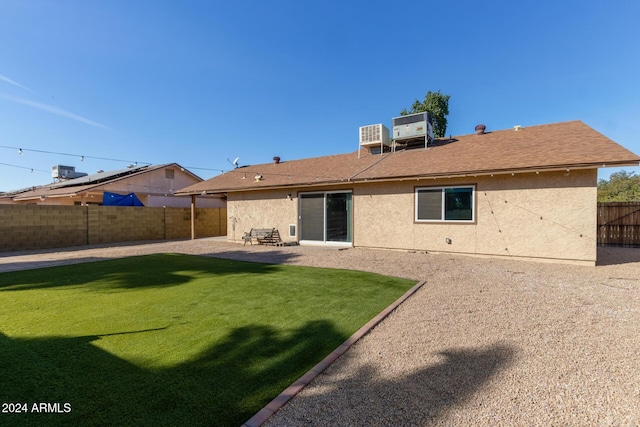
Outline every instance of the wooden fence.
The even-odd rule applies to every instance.
[[[640,202],[600,202],[598,205],[598,245],[603,246],[613,246],[640,247]]]

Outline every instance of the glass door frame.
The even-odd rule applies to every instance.
[[[320,191],[300,192],[298,195],[298,227],[300,231],[300,239],[299,243],[302,245],[321,245],[345,247],[353,247],[353,190],[331,190],[329,191]],[[331,194],[349,194],[350,196],[347,200],[347,225],[348,241],[327,241],[327,195]],[[304,232],[302,228],[302,201],[305,195],[318,195],[323,194],[323,240],[303,240]]]

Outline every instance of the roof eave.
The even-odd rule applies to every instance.
[[[286,189],[302,187],[311,187],[333,185],[345,185],[352,184],[354,181],[347,178],[343,179],[337,180],[326,180],[314,182],[300,182],[288,184],[284,184],[264,185],[256,187],[235,187],[221,188],[223,189],[192,191],[184,192],[178,191],[174,194],[177,196],[196,196],[222,194],[234,192],[259,191],[266,190],[271,190]]]
[[[18,201],[41,200],[39,199],[46,198],[54,198],[73,197],[78,196],[79,193],[64,193],[66,194],[45,195],[47,194],[32,195],[24,197],[14,197],[13,200]]]
[[[223,195],[227,193],[284,189],[300,187],[311,187],[333,185],[346,185],[365,182],[377,182],[428,179],[470,177],[501,175],[521,173],[533,173],[566,171],[588,169],[595,169],[608,167],[639,166],[640,160],[625,160],[623,161],[571,164],[563,164],[500,169],[463,171],[417,174],[401,176],[377,177],[369,177],[349,179],[333,180],[328,180],[316,182],[300,182],[283,185],[283,184],[269,186],[249,187],[232,187],[220,189],[183,192],[175,192],[176,196]]]
[[[372,182],[397,181],[417,179],[424,179],[443,178],[489,176],[522,173],[529,173],[552,172],[591,169],[595,169],[607,167],[638,166],[640,161],[619,161],[619,162],[572,164],[565,164],[549,166],[536,166],[517,168],[512,168],[485,170],[458,171],[454,172],[427,173],[418,175],[415,174],[402,176],[384,177],[369,177],[354,179],[353,182]]]

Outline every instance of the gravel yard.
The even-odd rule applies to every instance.
[[[192,240],[38,253],[0,254],[0,272],[66,263],[158,252],[179,252],[264,262],[356,269],[426,281],[424,286],[265,423],[269,426],[336,425],[449,425],[455,426],[536,425],[585,425],[640,426],[640,249],[599,248],[599,266],[590,267],[419,253],[360,249],[334,250],[300,247],[243,246],[210,239]]]

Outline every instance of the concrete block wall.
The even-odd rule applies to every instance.
[[[164,208],[139,208],[108,206],[88,206],[88,226],[89,244],[98,244],[120,242],[125,241],[158,240],[164,239]]]
[[[26,205],[0,205],[0,251],[13,251],[46,248],[84,245],[88,243],[87,236],[87,212],[84,208],[74,209],[70,206]]]
[[[190,216],[190,208],[176,208],[174,209],[166,210],[165,215],[165,219],[166,239],[173,239],[190,236],[191,231]],[[198,224],[198,217],[202,215],[198,208],[196,211],[196,231],[198,231],[197,222]]]
[[[207,237],[222,236],[227,236],[227,212],[226,208],[219,208],[215,209],[211,208],[207,209],[202,209],[197,211],[201,211],[203,214],[201,223],[197,219],[196,226],[196,234],[201,233]],[[201,224],[202,229],[197,228]]]
[[[90,206],[11,205],[0,205],[0,252],[41,249],[133,241],[191,238],[190,208],[169,208]],[[226,208],[196,208],[196,237],[209,237],[226,235]]]
[[[222,236],[226,235],[227,219],[226,208],[202,208],[196,210],[196,220],[195,224],[197,237],[207,237]],[[165,215],[165,221],[166,239],[173,239],[187,237],[191,236],[191,227],[190,218],[191,212],[190,208],[175,208],[171,209],[166,209]]]

